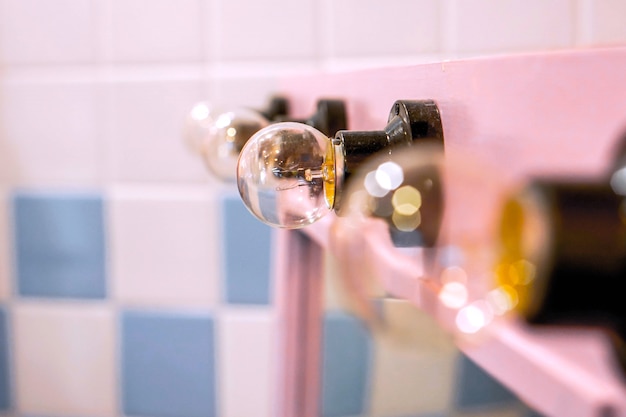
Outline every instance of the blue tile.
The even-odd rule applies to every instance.
[[[159,312],[125,311],[122,316],[122,376],[123,408],[125,415],[133,415],[159,417],[216,417],[214,324],[211,316],[200,314],[179,314]]]
[[[518,403],[518,398],[505,387],[467,357],[467,356],[460,354],[457,369],[458,374],[455,397],[455,405],[460,409],[464,409],[494,405],[513,404]]]
[[[76,193],[68,194],[54,193],[16,192],[13,196],[14,229],[17,287],[20,295],[26,296],[62,298],[104,298],[106,294],[105,271],[105,238],[102,197],[95,193]]]
[[[9,359],[9,345],[6,313],[4,308],[0,307],[0,411],[5,411],[11,409],[11,399]]]
[[[322,416],[327,417],[340,417],[358,415],[364,413],[366,406],[366,400],[368,393],[372,353],[372,342],[371,335],[361,321],[343,312],[333,311],[326,314],[324,318],[323,335],[322,401]]]
[[[271,258],[271,228],[258,220],[248,211],[239,197],[226,197],[223,202],[223,216],[224,222],[223,237],[225,241],[224,253],[225,293],[226,302],[234,304],[270,304],[271,280],[270,276]]]

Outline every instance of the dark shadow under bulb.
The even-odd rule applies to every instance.
[[[392,108],[387,126],[381,131],[357,131],[339,130],[332,139],[310,125],[295,122],[277,123],[260,130],[248,141],[240,153],[237,170],[238,189],[247,208],[260,220],[272,226],[283,228],[300,228],[315,222],[333,210],[341,214],[342,190],[350,178],[369,157],[384,151],[392,160],[402,147],[430,144],[442,149],[443,141],[443,132],[438,108],[432,100],[418,101],[397,101]]]

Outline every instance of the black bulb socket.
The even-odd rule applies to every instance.
[[[316,112],[308,118],[300,119],[295,119],[285,116],[277,118],[274,122],[297,122],[309,125],[318,130],[329,137],[333,137],[338,131],[347,129],[347,116],[346,107],[344,101],[335,99],[321,99],[317,101]]]
[[[289,114],[290,109],[289,105],[289,101],[285,97],[279,96],[272,96],[267,105],[264,109],[257,110],[261,115],[271,122],[283,119]]]
[[[388,122],[384,129],[379,131],[339,131],[332,142],[342,147],[343,155],[343,188],[349,184],[351,176],[373,155],[387,154],[390,160],[393,160],[393,155],[404,147],[411,146],[438,146],[443,150],[444,138],[440,113],[437,104],[432,100],[398,100],[393,105],[388,118]],[[342,215],[341,204],[341,189],[335,195],[335,211],[338,215]]]
[[[613,173],[624,167],[626,146],[622,142],[620,150],[608,175],[599,179],[560,179],[541,178],[532,180],[526,189],[534,200],[544,217],[543,259],[537,270],[542,272],[529,284],[530,307],[521,313],[529,324],[544,326],[549,325],[591,326],[605,329],[609,335],[615,352],[616,363],[626,378],[626,304],[624,300],[623,283],[626,279],[626,198],[615,190],[610,181]]]

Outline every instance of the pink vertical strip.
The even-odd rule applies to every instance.
[[[278,417],[319,417],[320,388],[321,324],[323,288],[323,249],[302,232],[281,230],[277,234],[277,242],[275,255],[276,275],[276,296],[279,319],[278,339],[279,346]]]

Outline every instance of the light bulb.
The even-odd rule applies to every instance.
[[[391,158],[404,147],[422,145],[427,143],[442,147],[443,135],[438,108],[432,100],[418,101],[398,101],[393,106],[387,126],[381,131],[358,131],[338,130],[332,139],[310,125],[293,122],[277,123],[257,132],[246,145],[240,154],[237,172],[239,192],[248,209],[260,220],[272,226],[284,228],[300,228],[315,222],[334,209],[340,215],[343,185],[369,157],[382,150]],[[343,104],[330,101],[325,105],[320,107],[317,114],[326,116],[311,118],[311,124],[317,120],[320,126],[338,126],[336,122],[329,123],[329,116],[340,116],[336,120],[343,120]],[[389,164],[389,170],[381,173],[389,184],[382,186],[391,186],[394,180],[393,164]]]
[[[185,139],[191,149],[200,155],[210,172],[223,180],[232,181],[236,180],[236,167],[239,153],[247,141],[255,132],[268,125],[269,121],[257,111],[244,108],[223,111],[213,110],[207,102],[202,102],[193,106],[188,116],[185,128]]]
[[[314,222],[330,212],[334,205],[336,174],[336,149],[329,138],[316,129],[303,123],[287,122],[271,125],[258,131],[246,144],[240,153],[237,171],[239,192],[245,204],[252,213],[263,222],[277,227],[290,228],[299,228]]]
[[[515,311],[531,325],[552,326],[557,325],[595,327],[606,331],[614,351],[615,365],[626,375],[626,306],[623,299],[622,283],[626,274],[626,225],[624,213],[625,199],[621,167],[617,166],[607,178],[535,178],[519,191],[511,195],[504,206],[500,226],[500,264],[496,274],[497,282],[514,294],[518,301]]]
[[[445,154],[438,150],[407,148],[393,158],[394,167],[385,153],[373,157],[352,176],[343,193],[344,214],[335,220],[330,234],[331,248],[344,264],[344,286],[355,301],[361,316],[370,321],[377,318],[375,301],[390,296],[369,281],[389,276],[389,271],[381,268],[398,267],[422,285],[404,282],[405,293],[394,295],[415,301],[423,291],[431,291],[438,304],[429,306],[433,314],[448,318],[444,326],[459,334],[478,335],[495,320],[520,319],[531,325],[595,326],[607,330],[615,349],[616,365],[626,372],[626,309],[620,287],[626,273],[626,189],[621,171],[623,165],[612,167],[609,175],[598,177],[529,178],[502,169],[479,155],[460,148],[447,148]],[[354,275],[352,265],[371,273]],[[394,322],[383,322],[385,326],[394,327]]]
[[[386,259],[385,264],[400,268],[422,283],[421,287],[432,291],[441,309],[449,311],[456,318],[448,325],[459,333],[477,333],[500,315],[505,315],[514,308],[514,295],[506,292],[496,278],[496,271],[500,262],[500,244],[496,235],[500,206],[516,181],[504,174],[498,173],[488,162],[458,148],[448,149],[444,153],[440,147],[413,146],[403,149],[392,158],[385,152],[375,155],[362,165],[346,185],[342,198],[342,214],[333,222],[330,237],[332,251],[346,264],[344,278],[345,288],[349,288],[364,318],[376,317],[376,304],[381,298],[380,287],[375,293],[367,289],[378,288],[369,281],[389,275],[389,271],[381,269],[380,259]],[[370,271],[368,275],[353,276],[351,264]],[[400,326],[392,321],[381,320],[388,330]],[[394,295],[407,300],[417,296],[416,292]],[[366,248],[358,253],[349,249],[354,245]],[[405,288],[415,288],[408,284]]]
[[[252,135],[261,129],[269,125],[270,122],[258,112],[248,109],[242,108],[223,112],[216,116],[214,121],[214,125],[210,133],[206,138],[205,147],[204,151],[202,155],[207,167],[216,175],[225,180],[234,181],[236,178],[236,170],[239,153]]]

